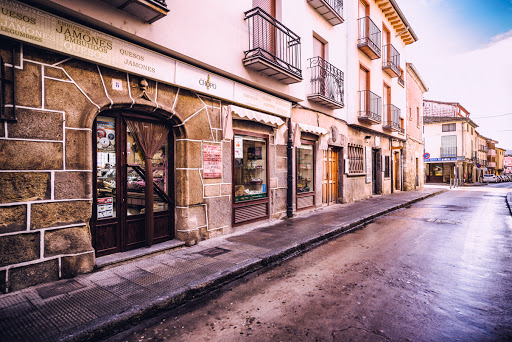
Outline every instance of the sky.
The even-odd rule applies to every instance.
[[[430,90],[423,95],[425,99],[453,102],[458,102],[470,112],[470,117],[478,126],[477,131],[488,138],[499,141],[498,147],[512,150],[512,0],[396,0],[399,6],[418,37],[418,41],[408,46],[406,50],[406,61],[414,64]]]

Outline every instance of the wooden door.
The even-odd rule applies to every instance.
[[[320,57],[321,59],[318,64],[319,65],[318,70],[318,74],[313,76],[316,80],[317,86],[319,88],[315,89],[321,94],[325,96],[326,94],[326,77],[327,77],[325,61],[325,44],[321,41],[315,37],[313,37],[313,57]]]
[[[153,158],[153,183],[146,188],[144,166],[141,162],[140,152],[120,113],[114,113],[107,116],[98,116],[95,123],[93,133],[96,138],[97,146],[96,150],[93,154],[93,161],[96,172],[93,183],[94,191],[93,204],[93,216],[91,222],[94,247],[96,251],[96,257],[145,246],[145,191],[153,191],[154,205],[154,236],[151,243],[157,243],[174,238],[174,208],[170,199],[174,191],[173,159],[171,153],[174,149],[173,144],[172,133],[169,133],[168,139]]]
[[[359,1],[358,8],[359,19],[364,17],[369,16],[369,8],[368,4],[364,1]]]
[[[390,32],[384,25],[383,28],[383,44],[384,61],[388,66],[391,61],[390,54],[391,49],[389,43],[390,45],[391,40],[390,36]]]
[[[394,176],[395,188],[396,190],[400,190],[400,156],[399,152],[395,152],[394,155]]]
[[[360,102],[359,111],[362,112],[367,112],[369,109],[369,94],[365,91],[371,89],[369,88],[370,86],[369,71],[361,66],[359,72],[359,82],[360,98]]]
[[[338,155],[338,151],[330,146],[327,150],[323,151],[323,166],[322,189],[322,202],[328,204],[333,203],[337,201],[338,197]]]
[[[385,117],[388,122],[388,125],[391,121],[391,110],[390,106],[387,105],[391,103],[391,88],[385,83],[384,82],[383,91],[383,103],[384,113]]]

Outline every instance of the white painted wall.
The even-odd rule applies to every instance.
[[[391,78],[387,73],[382,70],[382,58],[372,60],[357,48],[358,28],[358,0],[344,1],[345,14],[346,19],[345,23],[347,32],[347,58],[349,65],[347,66],[348,74],[346,78],[347,117],[347,121],[352,124],[356,124],[368,127],[374,130],[388,134],[388,132],[382,130],[382,125],[364,125],[357,119],[359,107],[359,62],[370,70],[371,91],[381,97],[383,96],[383,83],[385,82],[391,86],[391,103],[401,109],[401,118],[406,118],[406,89],[398,84],[398,78]],[[400,37],[396,37],[397,33],[377,5],[373,1],[369,1],[370,5],[370,17],[380,30],[383,31],[383,23],[389,29],[391,37],[390,43],[395,47],[400,54],[400,66],[405,72],[406,68],[406,48],[405,44]],[[394,136],[405,138],[397,133],[393,133]]]

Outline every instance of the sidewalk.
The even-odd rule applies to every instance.
[[[217,288],[221,285],[268,265],[309,249],[333,237],[369,222],[379,216],[447,190],[436,188],[426,188],[419,191],[402,192],[373,198],[349,204],[332,206],[288,220],[283,220],[241,232],[204,241],[193,247],[179,249],[141,259],[122,265],[69,279],[41,285],[0,296],[0,341],[58,341],[96,340],[116,332],[126,324],[134,324]]]

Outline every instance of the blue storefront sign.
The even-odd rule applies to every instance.
[[[431,158],[425,159],[425,162],[438,162],[453,161],[457,161],[465,159],[462,157],[446,157],[444,158]]]

